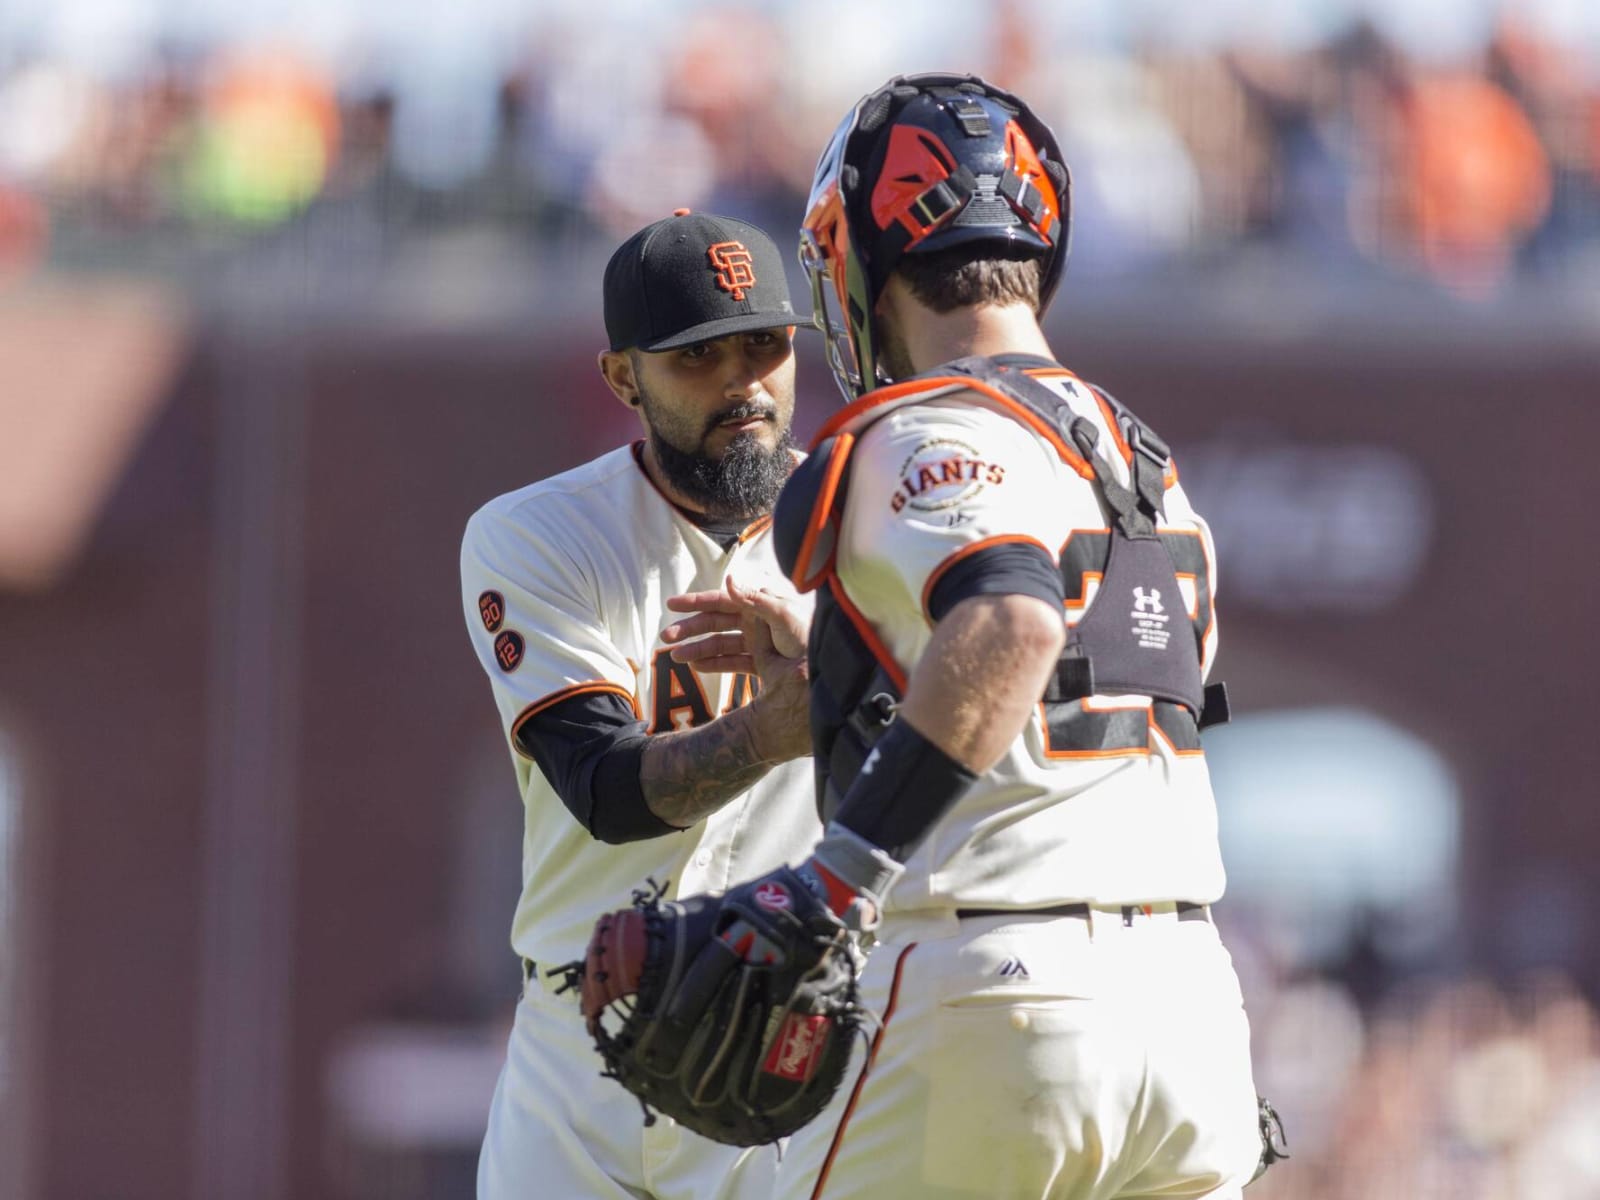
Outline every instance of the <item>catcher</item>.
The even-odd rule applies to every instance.
[[[1205,682],[1216,653],[1214,544],[1181,487],[1166,442],[1128,409],[1058,364],[1038,323],[1064,270],[1070,215],[1068,174],[1051,131],[1017,98],[969,75],[896,77],[849,112],[821,159],[802,232],[802,255],[847,407],[826,423],[777,503],[776,553],[796,588],[817,594],[808,648],[813,759],[825,833],[808,859],[726,893],[603,917],[581,969],[585,1015],[612,1073],[645,1101],[724,1140],[794,1132],[778,1174],[780,1198],[1232,1198],[1283,1147],[1275,1118],[1256,1098],[1239,984],[1211,916],[1225,883],[1200,729],[1227,719],[1226,694]],[[882,1019],[838,1067],[864,1004]],[[734,613],[710,611],[699,628],[714,641]],[[872,936],[882,943],[862,972],[859,957]]]

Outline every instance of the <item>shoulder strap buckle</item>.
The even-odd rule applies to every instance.
[[[1170,461],[1169,449],[1164,442],[1140,422],[1131,420],[1126,423],[1125,437],[1132,452],[1131,475],[1140,506],[1146,516],[1152,519],[1163,516],[1166,471]]]
[[[1170,461],[1170,449],[1162,439],[1141,422],[1130,420],[1127,424],[1125,436],[1132,450],[1160,467],[1164,473]]]

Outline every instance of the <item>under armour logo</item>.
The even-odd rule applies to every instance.
[[[1161,613],[1165,611],[1160,601],[1161,594],[1159,589],[1150,588],[1148,595],[1143,587],[1134,587],[1133,592],[1135,599],[1135,612]]]
[[[717,286],[730,293],[735,301],[745,300],[745,289],[754,286],[757,282],[753,267],[753,259],[748,249],[739,241],[726,241],[713,244],[707,248],[708,257],[712,266],[717,271]]]
[[[1031,975],[1022,960],[1016,957],[1008,957],[999,967],[995,973],[1003,978],[1030,979]]]

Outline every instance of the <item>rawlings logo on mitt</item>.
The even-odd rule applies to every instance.
[[[582,1013],[606,1067],[602,1072],[639,1098],[649,1125],[656,1110],[716,1142],[745,1146],[775,1142],[805,1125],[827,1105],[848,1070],[852,1040],[865,1015],[856,986],[861,954],[849,931],[800,876],[785,868],[725,894],[664,903],[659,884],[634,893],[632,907],[599,918],[584,959],[564,966],[566,986],[580,989]]]

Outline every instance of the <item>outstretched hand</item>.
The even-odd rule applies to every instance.
[[[668,598],[665,604],[670,611],[692,614],[663,628],[661,639],[673,647],[674,660],[693,664],[702,672],[740,672],[761,675],[764,661],[776,657],[788,660],[805,659],[808,623],[779,596],[763,588],[744,589],[730,575],[723,590],[695,592]]]
[[[660,639],[671,647],[674,660],[691,664],[701,673],[744,672],[759,681],[759,689],[750,706],[751,730],[761,756],[771,761],[786,761],[809,754],[809,679],[806,644],[809,622],[778,595],[758,587],[747,589],[729,577],[723,590],[698,592],[667,598],[668,610],[689,614],[663,628]]]

